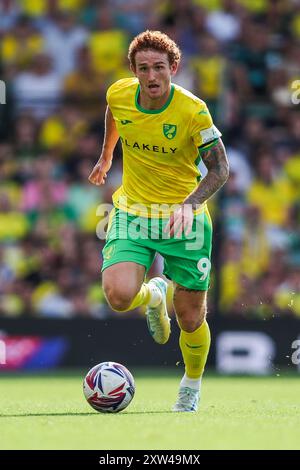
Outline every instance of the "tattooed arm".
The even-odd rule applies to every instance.
[[[217,143],[211,148],[202,152],[201,156],[204,163],[208,170],[208,172],[204,179],[200,182],[197,188],[188,196],[184,202],[184,204],[191,204],[193,208],[203,203],[208,199],[224,185],[228,178],[229,174],[229,165],[222,139],[218,139]]]
[[[164,232],[169,232],[171,237],[177,234],[179,237],[183,231],[188,235],[191,231],[194,217],[194,210],[208,199],[223,186],[228,178],[229,172],[229,166],[224,146],[221,140],[219,138],[214,146],[205,150],[203,150],[201,155],[204,163],[208,170],[206,177],[201,181],[197,187],[186,199],[180,208],[172,214],[168,223],[165,228]]]

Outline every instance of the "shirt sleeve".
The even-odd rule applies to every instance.
[[[201,147],[206,145],[221,137],[221,133],[213,123],[213,121],[208,109],[204,102],[198,109],[192,118],[191,125],[190,129],[191,137],[197,147]]]
[[[111,104],[111,94],[113,90],[113,85],[112,85],[107,89],[106,96],[106,101],[109,107]]]

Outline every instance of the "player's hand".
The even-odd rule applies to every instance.
[[[108,172],[110,168],[112,163],[112,159],[107,159],[100,158],[96,165],[94,167],[91,173],[88,178],[90,182],[96,185],[100,185],[105,184],[105,181],[107,176],[107,172]]]
[[[175,238],[180,238],[182,233],[184,232],[186,236],[190,234],[192,230],[194,215],[193,210],[191,204],[184,204],[174,212],[170,217],[169,221],[165,227],[164,230],[165,233],[170,233],[170,236],[175,236]]]

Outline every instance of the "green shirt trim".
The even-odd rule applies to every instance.
[[[171,86],[171,90],[167,101],[162,108],[153,110],[146,109],[141,106],[138,102],[138,100],[140,93],[140,85],[138,85],[135,96],[135,104],[137,109],[141,112],[148,114],[158,114],[164,111],[169,105],[173,97],[175,88],[173,83]]]

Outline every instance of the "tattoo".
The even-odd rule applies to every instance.
[[[176,286],[175,289],[175,291],[180,291],[195,292],[199,292],[199,290],[186,288],[182,286]]]
[[[199,290],[192,289],[186,288],[182,286],[178,285],[176,285],[174,290],[173,297],[173,301],[176,301],[178,293],[183,291],[193,293],[199,293]]]
[[[221,188],[227,180],[229,175],[229,164],[227,158],[225,149],[222,141],[219,139],[216,145],[206,151],[204,150],[201,156],[204,163],[208,170],[206,177],[200,182],[198,186],[188,197],[184,202],[184,204],[190,204],[194,207],[203,203]]]

